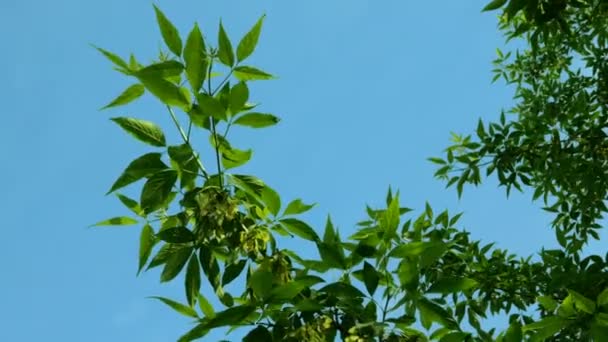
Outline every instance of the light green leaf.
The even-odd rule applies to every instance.
[[[231,113],[234,115],[240,112],[244,108],[247,101],[249,97],[249,90],[245,82],[239,82],[230,90],[230,94],[229,105]]]
[[[233,325],[242,323],[242,321],[255,312],[256,308],[250,305],[242,305],[229,308],[226,310],[217,313],[214,318],[210,319],[205,325],[207,329],[210,329],[225,326]]]
[[[133,225],[138,223],[138,221],[130,217],[122,216],[120,217],[115,217],[105,220],[99,222],[91,226],[91,227],[102,226],[116,226]]]
[[[301,291],[314,285],[325,281],[321,278],[316,276],[308,275],[293,280],[293,281],[284,284],[277,287],[273,288],[268,297],[269,301],[278,302],[286,301],[290,300],[300,293]]]
[[[195,238],[193,233],[185,227],[173,227],[166,229],[162,230],[156,234],[157,238],[163,241],[171,243],[185,243],[194,241]]]
[[[140,206],[138,202],[130,198],[129,197],[119,193],[115,194],[123,204],[134,213],[142,218],[144,215],[143,211]]]
[[[519,342],[523,341],[522,327],[519,321],[516,321],[512,322],[507,330],[505,335],[503,339],[503,342]]]
[[[253,53],[258,42],[264,19],[265,19],[265,15],[262,15],[253,27],[246,34],[241,40],[238,45],[237,50],[237,58],[238,62],[243,61]]]
[[[222,158],[222,164],[225,169],[230,169],[238,167],[243,165],[247,163],[251,159],[252,155],[252,149],[246,150],[242,150],[234,148],[229,149],[224,149],[221,154]]]
[[[167,199],[170,195],[171,191],[177,180],[177,171],[169,169],[167,170],[159,171],[150,177],[143,187],[140,200],[141,206],[145,213],[148,214],[164,206]]]
[[[207,318],[212,318],[215,316],[215,312],[212,306],[209,302],[203,295],[199,293],[198,296],[198,304],[201,311]]]
[[[551,312],[555,310],[559,304],[558,303],[558,302],[551,297],[549,296],[541,296],[537,297],[537,300],[542,307],[546,310]]]
[[[293,234],[310,241],[320,241],[319,237],[314,230],[309,225],[302,221],[294,218],[287,218],[279,221],[283,227]]]
[[[109,194],[142,178],[147,177],[159,171],[167,169],[169,167],[161,161],[161,153],[149,153],[139,157],[131,162],[112,186],[108,193]]]
[[[249,278],[249,286],[257,297],[262,299],[267,298],[270,293],[272,289],[273,275],[272,273],[264,269],[258,268]]]
[[[193,253],[188,264],[186,272],[185,281],[185,285],[186,297],[188,302],[191,307],[193,306],[199,294],[201,283],[200,271],[200,267],[196,253]]]
[[[595,302],[590,299],[587,298],[581,294],[573,290],[568,290],[569,294],[571,295],[574,302],[575,307],[579,310],[589,314],[593,314],[596,308]]]
[[[429,288],[427,292],[432,293],[440,293],[444,294],[453,293],[470,289],[476,286],[477,282],[472,279],[464,277],[443,277],[437,281]]]
[[[153,228],[148,224],[144,225],[140,234],[139,249],[139,261],[138,270],[137,274],[139,274],[145,265],[151,253],[154,246],[157,242],[154,232]]]
[[[377,288],[380,278],[377,271],[372,265],[365,261],[362,269],[364,282],[366,288],[371,297],[373,296]]]
[[[144,94],[145,90],[144,86],[140,84],[134,84],[130,86],[119,95],[107,105],[100,109],[105,109],[118,106],[124,105],[129,103],[140,97]]]
[[[266,80],[274,79],[274,76],[263,71],[259,69],[249,66],[236,66],[233,72],[236,78],[242,81]]]
[[[153,78],[160,78],[169,80],[180,75],[184,69],[184,65],[178,61],[170,60],[160,62],[149,65],[137,71],[136,76],[140,77]]]
[[[539,321],[528,324],[522,327],[522,331],[524,332],[536,330],[550,328],[548,329],[554,330],[554,333],[558,331],[562,328],[565,319],[557,316],[547,316]]]
[[[202,338],[210,331],[207,327],[206,329],[206,322],[204,322],[197,325],[179,338],[177,342],[189,342]]]
[[[200,90],[207,74],[207,65],[204,39],[200,30],[196,23],[188,36],[183,53],[186,66],[186,75],[193,91],[196,93]]]
[[[379,222],[380,227],[384,232],[384,238],[386,242],[396,236],[396,232],[398,228],[400,219],[400,213],[399,200],[398,195],[393,197],[391,202],[387,209],[381,216]]]
[[[128,71],[130,70],[129,66],[122,58],[115,54],[106,50],[93,45],[93,47],[99,51],[101,53],[109,60],[113,63],[120,68],[125,69],[123,70]]]
[[[188,261],[192,252],[192,247],[188,247],[186,248],[182,248],[177,250],[169,257],[161,274],[161,282],[167,282],[175,278],[181,271],[185,265]]]
[[[597,300],[597,305],[602,306],[606,306],[608,303],[608,288],[606,288],[598,295]]]
[[[422,255],[424,252],[432,247],[437,246],[446,245],[442,242],[432,242],[413,242],[402,244],[394,248],[389,254],[390,257],[400,258],[407,257],[413,257]]]
[[[295,199],[288,204],[284,212],[283,211],[283,216],[294,215],[300,214],[308,211],[313,208],[316,204],[307,204],[303,203],[301,199]]]
[[[190,104],[188,99],[179,87],[163,78],[138,73],[135,75],[145,87],[149,91],[166,105],[179,107],[185,111],[188,111]]]
[[[241,116],[233,122],[235,123],[233,124],[240,125],[255,128],[262,128],[272,126],[280,122],[279,118],[271,114],[262,113],[254,112],[250,112],[252,113],[247,113]]]
[[[165,43],[171,52],[178,56],[181,56],[182,46],[182,42],[177,29],[162,12],[155,4],[154,9],[156,13],[157,22],[161,32],[161,34]]]
[[[161,147],[166,145],[166,142],[164,134],[159,126],[149,121],[139,119],[124,117],[116,117],[111,119],[114,122],[127,132],[137,139],[153,146]]]
[[[229,38],[225,30],[221,21],[220,22],[219,26],[218,39],[218,57],[221,63],[229,67],[233,66],[235,61],[234,52]]]
[[[261,194],[261,198],[264,203],[268,209],[273,215],[273,216],[277,216],[280,210],[281,206],[281,202],[279,194],[274,190],[268,186],[265,186],[262,190]]]
[[[173,309],[177,312],[183,315],[194,318],[199,318],[198,315],[195,310],[188,306],[167,298],[155,296],[152,297],[148,297],[159,300]]]
[[[317,242],[317,247],[322,260],[326,265],[332,268],[341,269],[346,269],[347,267],[346,261],[340,246],[337,244],[333,244],[322,242]]]
[[[207,94],[203,93],[199,93],[197,96],[198,103],[201,111],[205,116],[209,116],[213,117],[218,120],[226,120],[226,109],[219,100]]]

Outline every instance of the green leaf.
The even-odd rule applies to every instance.
[[[127,132],[137,139],[153,146],[161,147],[166,145],[166,142],[164,134],[159,126],[149,121],[139,119],[124,117],[116,117],[111,119],[114,122]]]
[[[189,82],[194,93],[197,93],[201,88],[207,73],[207,67],[205,45],[202,34],[197,24],[196,23],[188,36],[183,53],[186,66],[186,74]]]
[[[471,334],[470,333],[462,332],[452,332],[443,336],[439,341],[440,342],[465,342]]]
[[[171,256],[172,256],[180,250],[185,248],[189,248],[189,247],[182,245],[166,243],[160,249],[155,256],[150,262],[146,270],[165,264]]]
[[[283,216],[294,215],[300,214],[308,211],[313,208],[316,204],[310,204],[310,205],[303,203],[301,199],[295,199],[288,204],[284,212],[283,211]]]
[[[161,32],[161,34],[165,43],[171,52],[178,56],[181,56],[182,46],[182,42],[179,35],[178,31],[175,27],[156,5],[154,5],[154,9],[156,13],[157,22]]]
[[[199,293],[198,296],[198,304],[201,311],[207,318],[212,318],[215,316],[215,312],[212,305],[209,302],[203,295]]]
[[[91,227],[102,226],[118,226],[133,225],[138,223],[138,221],[130,217],[122,216],[120,217],[115,217],[101,221],[91,226]]]
[[[231,264],[227,266],[226,267],[224,272],[222,276],[222,285],[225,286],[227,285],[239,276],[242,272],[247,263],[247,259],[242,259],[235,263]]]
[[[317,284],[325,281],[321,278],[316,276],[308,275],[307,276],[299,277],[292,281],[276,287],[272,289],[268,297],[269,301],[280,302],[290,300],[296,296],[305,289]]]
[[[209,320],[206,324],[206,328],[209,329],[225,326],[240,324],[245,319],[253,313],[255,312],[256,308],[250,305],[242,305],[240,306],[232,307],[225,310],[217,313],[215,317]]]
[[[549,296],[541,296],[537,297],[537,300],[542,307],[546,310],[550,312],[554,311],[557,307],[559,305],[558,302],[551,297]]]
[[[236,78],[242,81],[266,80],[274,79],[274,76],[263,71],[259,69],[249,66],[236,66],[233,72]]]
[[[252,155],[252,149],[246,150],[242,150],[234,148],[229,149],[223,149],[221,154],[222,158],[222,164],[225,169],[230,169],[238,167],[243,165],[247,163],[251,159]]]
[[[496,10],[502,7],[508,0],[493,0],[484,7],[482,11],[489,11]]]
[[[436,303],[432,301],[425,298],[421,298],[418,302],[418,308],[420,311],[420,316],[431,322],[436,322],[450,329],[455,329],[459,326],[456,322],[446,310]]]
[[[448,249],[448,245],[444,243],[439,242],[435,242],[430,245],[421,255],[420,264],[419,264],[421,268],[425,268],[430,266],[436,263],[440,259],[441,259]]]
[[[190,145],[185,143],[181,145],[168,147],[168,152],[169,156],[174,163],[174,168],[178,169],[180,182],[180,188],[185,189],[191,189],[195,187],[195,181],[198,175],[199,167],[194,152],[191,148]]]
[[[143,210],[147,214],[163,207],[171,193],[171,191],[177,180],[177,172],[174,170],[166,170],[160,171],[151,176],[144,185],[141,194],[140,202]]]
[[[327,244],[340,244],[341,242],[339,237],[335,229],[331,220],[330,216],[328,214],[328,217],[326,221],[325,230],[323,238],[323,242]],[[342,254],[344,253],[339,253]]]
[[[516,321],[512,322],[507,330],[505,335],[503,339],[503,342],[519,342],[523,341],[522,327],[519,321]]]
[[[427,292],[432,293],[439,293],[443,294],[456,293],[456,292],[468,290],[477,286],[477,282],[472,279],[464,277],[443,277],[437,281],[429,288]]]
[[[270,342],[274,339],[273,338],[271,334],[266,327],[260,325],[253,329],[244,337],[242,341],[245,342],[259,342],[263,341]]]
[[[384,237],[385,241],[389,241],[391,239],[396,236],[396,232],[398,228],[400,219],[400,213],[399,200],[398,196],[394,196],[391,202],[386,211],[384,211],[380,218],[379,223],[380,227],[384,232]]]
[[[254,26],[245,35],[241,40],[238,45],[237,50],[237,59],[239,63],[244,60],[251,55],[254,51],[258,42],[264,19],[265,19],[265,15],[262,15],[258,20]]]
[[[221,21],[220,22],[219,26],[218,41],[218,57],[221,63],[229,67],[233,66],[235,61],[234,52],[229,38],[225,30]]]
[[[137,71],[136,76],[139,77],[156,78],[160,78],[169,80],[175,77],[180,76],[184,69],[184,65],[178,61],[170,60],[152,64],[145,67]]]
[[[166,105],[179,107],[185,111],[188,111],[190,104],[188,99],[179,87],[163,78],[153,75],[140,74],[139,72],[135,75],[145,87],[149,91]]]
[[[125,71],[129,71],[130,70],[129,66],[122,58],[115,54],[104,49],[97,47],[93,45],[94,48],[96,49],[101,53],[109,60],[117,66],[125,70]]]
[[[186,248],[182,248],[177,250],[169,257],[161,274],[161,282],[167,282],[175,278],[181,271],[190,257],[192,253],[192,247],[188,247]]]
[[[108,194],[139,180],[140,179],[151,175],[169,167],[161,161],[161,153],[149,153],[139,157],[131,162],[112,186],[108,193]]]
[[[199,259],[204,272],[213,288],[217,291],[220,287],[220,272],[219,265],[216,259],[212,253],[208,248],[200,248],[199,251]]]
[[[234,115],[240,112],[244,108],[249,97],[249,90],[245,82],[239,82],[230,90],[230,94],[229,105],[231,113]]]
[[[542,329],[549,328],[556,328],[555,332],[560,330],[565,320],[558,316],[547,316],[540,320],[526,325],[522,327],[522,331],[524,332]]]
[[[273,216],[277,216],[280,210],[281,206],[281,202],[279,194],[271,188],[266,185],[262,190],[261,194],[261,198],[264,203],[268,209],[273,215]]]
[[[270,293],[272,289],[273,278],[273,274],[269,271],[261,268],[258,268],[249,278],[248,283],[253,292],[257,297],[262,299],[267,298]]]
[[[178,342],[188,342],[196,340],[204,337],[209,331],[210,330],[206,328],[206,321],[205,323],[201,323],[197,325],[185,334],[181,336],[178,340]]]
[[[142,96],[144,94],[145,90],[144,86],[140,84],[133,84],[125,90],[107,105],[100,109],[105,109],[119,106],[127,104]]]
[[[193,233],[185,227],[174,227],[172,228],[165,229],[161,231],[156,235],[160,240],[171,243],[185,243],[194,241],[195,238]]]
[[[399,258],[420,256],[426,251],[434,247],[446,246],[444,242],[433,242],[429,241],[427,242],[412,242],[403,244],[396,247],[389,253],[389,256]]]
[[[153,228],[148,224],[143,226],[140,234],[139,249],[139,263],[138,270],[137,274],[139,274],[145,265],[151,253],[154,246],[157,242],[156,236],[155,236]]]
[[[371,297],[373,296],[377,288],[380,278],[377,271],[372,265],[365,261],[362,269],[364,282],[366,288]]]
[[[206,116],[213,117],[218,120],[226,120],[226,109],[219,100],[207,94],[203,93],[199,93],[197,96],[198,103],[199,101],[200,111]]]
[[[316,232],[312,229],[309,225],[302,221],[294,218],[286,218],[279,221],[282,226],[291,233],[295,235],[310,241],[320,241],[320,239]]]
[[[598,295],[597,300],[597,305],[602,306],[604,306],[608,304],[608,288],[606,288]]]
[[[334,282],[320,289],[319,292],[323,292],[334,295],[339,298],[362,298],[366,295],[355,287],[349,284],[342,282]]]
[[[332,268],[341,269],[347,269],[347,264],[343,252],[338,244],[333,243],[317,242],[317,246],[318,250],[323,262]]]
[[[256,112],[250,112],[252,113],[247,113],[241,116],[233,122],[237,125],[247,126],[254,128],[262,128],[272,126],[278,123],[280,120],[279,118],[271,114],[260,113]]]
[[[186,297],[188,302],[191,307],[193,306],[199,294],[201,283],[200,271],[200,267],[196,253],[193,253],[191,257],[187,267],[185,279],[185,283]]]
[[[139,216],[143,216],[144,214],[138,202],[130,198],[129,197],[119,193],[115,194],[123,204],[134,213]]]
[[[177,312],[185,316],[191,317],[194,318],[199,318],[198,315],[195,310],[188,306],[167,298],[155,296],[151,297],[148,297],[159,300],[173,309]]]
[[[589,314],[593,314],[596,308],[595,302],[587,298],[581,294],[577,292],[572,290],[568,290],[569,294],[571,295],[574,302],[575,307],[579,310]]]

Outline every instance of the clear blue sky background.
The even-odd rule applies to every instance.
[[[284,118],[279,126],[263,131],[234,130],[235,143],[242,147],[254,147],[254,159],[245,170],[261,177],[281,193],[285,202],[296,197],[320,204],[306,219],[320,230],[329,212],[345,236],[364,215],[364,204],[381,205],[389,184],[401,190],[403,204],[420,210],[428,199],[436,210],[466,211],[461,224],[475,237],[523,255],[531,255],[543,246],[556,246],[547,216],[541,213],[529,194],[515,194],[508,200],[492,179],[477,189],[466,188],[463,200],[431,176],[435,167],[425,160],[446,148],[450,131],[473,132],[478,117],[492,119],[512,104],[512,90],[499,83],[491,86],[491,61],[503,40],[496,28],[496,15],[479,13],[485,1],[371,1],[367,0],[303,1],[158,1],[156,2],[185,35],[196,20],[208,37],[215,39],[220,16],[235,41],[264,13],[268,14],[260,44],[251,62],[279,76],[279,80],[252,85],[252,96],[263,103],[262,109]],[[182,281],[160,286],[156,270],[135,278],[139,229],[135,227],[92,230],[85,227],[104,218],[128,213],[114,197],[103,195],[128,162],[148,149],[128,137],[107,119],[114,116],[132,116],[153,120],[169,130],[170,121],[160,105],[149,96],[134,105],[110,111],[97,111],[132,81],[111,70],[110,63],[87,44],[93,43],[126,57],[133,51],[142,62],[152,60],[162,43],[150,1],[2,0],[0,4],[0,32],[3,48],[0,58],[2,113],[4,120],[0,127],[2,239],[0,301],[0,341],[172,341],[190,326],[188,320],[146,297],[154,294],[183,299]],[[174,131],[168,136],[178,142]]]

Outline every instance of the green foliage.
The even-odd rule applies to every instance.
[[[95,226],[142,224],[139,243],[138,272],[162,266],[160,282],[174,281],[182,274],[186,304],[163,297],[152,297],[196,322],[178,341],[190,341],[202,338],[215,328],[244,329],[245,341],[423,341],[602,341],[608,334],[608,258],[581,254],[589,236],[598,240],[599,221],[607,210],[604,202],[608,193],[605,124],[608,120],[607,6],[600,1],[565,0],[553,1],[492,0],[483,11],[501,10],[500,29],[511,39],[522,39],[523,49],[514,54],[497,50],[494,80],[502,79],[515,86],[517,104],[492,123],[477,122],[476,136],[455,134],[444,158],[428,158],[438,167],[435,176],[446,181],[461,197],[466,184],[480,185],[483,176],[495,174],[505,190],[532,188],[534,201],[542,198],[546,211],[555,215],[553,226],[560,249],[539,251],[540,260],[520,258],[494,246],[471,240],[468,233],[455,227],[462,214],[452,215],[425,203],[418,215],[400,204],[399,194],[388,191],[385,208],[366,208],[367,216],[352,235],[344,239],[329,217],[322,235],[298,216],[315,207],[298,199],[282,203],[279,193],[257,177],[233,172],[252,158],[252,151],[233,148],[228,135],[233,124],[257,129],[279,124],[278,116],[253,110],[249,82],[275,78],[255,66],[241,65],[256,49],[265,16],[261,16],[233,50],[230,38],[220,21],[216,48],[206,43],[198,24],[194,24],[183,45],[178,31],[158,7],[154,8],[162,37],[172,56],[163,52],[149,65],[140,65],[132,54],[128,62],[106,50],[97,48],[120,73],[137,80],[103,109],[125,105],[139,99],[147,91],[164,105],[182,140],[169,143],[162,129],[148,120],[120,117],[111,119],[131,136],[156,150],[133,159],[111,187],[109,194],[139,181],[143,183],[138,201],[117,192],[118,198],[139,220],[123,215],[99,222]],[[214,154],[215,171],[208,171],[190,140],[193,128],[207,134]],[[319,257],[305,260],[300,254],[279,247],[285,238],[296,238],[303,248],[316,248]],[[484,319],[497,314],[509,315],[508,328],[502,332],[484,329]],[[221,63],[227,71],[223,80],[214,77],[213,68]],[[188,126],[181,124],[175,111],[184,111]],[[213,307],[207,297],[215,296],[224,307]],[[523,314],[536,307],[535,315]]]

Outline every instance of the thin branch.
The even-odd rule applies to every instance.
[[[184,143],[188,145],[192,151],[192,155],[195,159],[201,172],[202,172],[205,179],[209,179],[208,174],[200,159],[193,150],[188,138],[188,137],[179,123],[175,114],[172,108],[168,105],[166,105],[166,107],[184,142]]]

